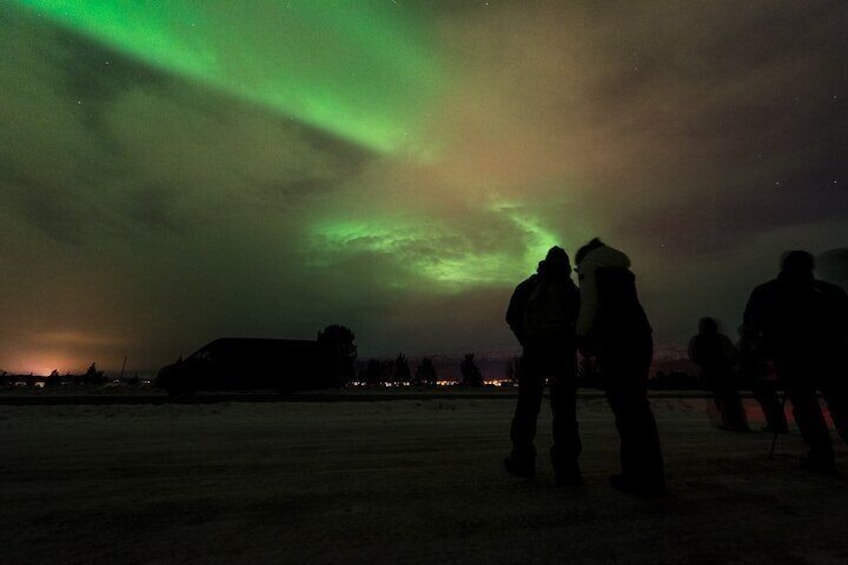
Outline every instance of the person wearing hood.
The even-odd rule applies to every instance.
[[[581,296],[581,305],[576,330],[578,345],[584,357],[595,359],[609,404],[613,412],[620,441],[620,456],[621,472],[610,477],[611,486],[621,491],[643,496],[656,496],[666,493],[664,466],[657,426],[647,396],[647,384],[653,353],[652,328],[639,300],[629,257],[595,238],[578,250],[575,259]]]
[[[845,381],[846,338],[848,334],[848,294],[840,287],[814,278],[815,260],[808,251],[796,250],[783,255],[779,277],[754,288],[747,302],[742,323],[760,339],[764,353],[773,361],[779,378],[786,387],[797,426],[809,452],[801,462],[803,469],[828,474],[836,474],[835,457],[828,427],[819,404],[818,390],[822,391],[838,434],[848,444],[848,388]]]
[[[504,461],[504,467],[511,475],[522,478],[532,478],[535,474],[536,449],[534,444],[538,416],[540,412],[546,377],[549,383],[552,418],[553,445],[550,451],[557,486],[578,486],[581,481],[578,459],[581,449],[576,412],[576,346],[574,330],[579,308],[579,293],[571,278],[571,267],[568,254],[556,245],[549,250],[544,261],[540,262],[536,273],[517,286],[510,300],[506,314],[506,321],[524,350],[518,364],[519,394],[510,429],[512,451]]]

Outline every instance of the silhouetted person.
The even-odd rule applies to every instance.
[[[581,307],[577,327],[578,344],[584,356],[595,357],[609,404],[614,414],[620,441],[621,474],[611,475],[610,481],[613,487],[625,492],[648,496],[664,494],[665,490],[664,466],[656,423],[647,398],[647,382],[653,354],[652,329],[638,298],[634,276],[630,269],[630,260],[625,254],[604,244],[600,239],[596,238],[579,249],[575,257],[581,294]]]
[[[714,403],[719,413],[721,428],[738,432],[749,431],[746,416],[738,390],[738,385],[734,369],[739,361],[739,352],[731,340],[720,331],[716,320],[709,317],[699,319],[699,331],[689,342],[688,353],[691,360],[700,367],[702,380],[712,390]]]
[[[808,470],[831,474],[836,472],[834,453],[828,428],[819,403],[817,389],[821,389],[840,437],[848,444],[848,397],[846,393],[845,372],[846,334],[848,330],[848,295],[838,286],[814,279],[814,258],[807,251],[791,251],[784,256],[778,277],[755,288],[749,298],[744,314],[744,325],[761,337],[765,353],[774,361],[778,375],[786,386],[797,425],[809,450],[801,465]]]
[[[766,423],[764,431],[776,433],[788,433],[788,426],[783,403],[780,399],[778,393],[779,381],[773,369],[773,365],[763,351],[761,341],[756,332],[748,328],[744,324],[739,327],[740,338],[738,347],[740,355],[740,372],[743,381],[749,384],[752,394],[762,409]]]
[[[572,486],[579,484],[581,479],[578,460],[581,450],[576,413],[576,346],[574,330],[579,308],[579,292],[570,277],[571,268],[568,256],[562,248],[554,246],[550,249],[544,261],[540,262],[536,273],[518,285],[511,298],[506,315],[506,320],[522,347],[523,352],[518,365],[518,399],[510,431],[513,452],[504,461],[505,469],[514,476],[529,478],[535,475],[536,450],[534,444],[537,420],[541,406],[546,377],[549,379],[553,434],[553,445],[550,452],[557,485]]]

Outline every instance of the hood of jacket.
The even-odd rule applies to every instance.
[[[629,258],[622,252],[605,245],[601,245],[590,251],[583,257],[578,267],[578,276],[581,298],[580,312],[577,323],[576,331],[578,336],[589,336],[595,334],[598,310],[598,298],[596,274],[599,269],[610,268],[629,269],[631,263]]]
[[[577,269],[581,270],[603,268],[629,268],[631,264],[629,257],[622,252],[606,245],[601,246],[592,250],[585,255]]]

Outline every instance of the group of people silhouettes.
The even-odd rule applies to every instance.
[[[639,301],[629,257],[595,238],[577,251],[575,261],[580,291],[571,280],[571,266],[567,253],[560,247],[552,247],[534,275],[517,286],[508,306],[506,320],[523,349],[518,371],[519,393],[511,428],[512,451],[503,463],[507,471],[517,477],[531,477],[535,474],[536,456],[534,441],[545,381],[549,381],[553,426],[551,460],[557,486],[578,486],[582,481],[579,458],[582,449],[576,411],[577,351],[596,362],[620,438],[621,473],[610,476],[611,486],[629,493],[652,496],[664,494],[666,488],[662,453],[656,424],[647,396],[647,384],[653,353],[652,329]]]
[[[578,378],[577,351],[597,368],[619,434],[621,470],[609,478],[611,486],[621,491],[642,496],[658,496],[667,492],[663,458],[657,427],[646,392],[653,353],[652,328],[640,302],[628,256],[595,238],[578,250],[574,258],[579,287],[572,282],[570,258],[563,248],[552,246],[534,274],[519,284],[511,296],[505,320],[523,348],[518,368],[518,398],[510,429],[512,451],[504,461],[506,471],[516,477],[533,478],[536,467],[536,427],[546,381],[549,385],[553,427],[550,457],[557,486],[579,486],[582,481],[579,459],[582,450],[576,406]],[[766,417],[766,430],[776,433],[789,432],[783,404],[778,394],[779,387],[786,391],[798,429],[809,450],[801,462],[804,469],[827,474],[837,473],[828,425],[820,408],[818,392],[823,394],[839,436],[848,444],[848,385],[845,381],[848,346],[848,295],[841,287],[814,279],[814,257],[804,250],[785,253],[778,278],[755,287],[745,307],[738,346],[722,333],[715,318],[701,318],[697,335],[689,342],[689,354],[713,392],[722,427],[735,431],[749,430],[734,367],[739,365]]]

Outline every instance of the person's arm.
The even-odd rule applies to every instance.
[[[739,365],[741,358],[740,352],[738,348],[729,337],[725,336],[724,335],[725,345],[729,353],[729,357],[731,361],[731,364],[735,366]]]
[[[505,319],[511,330],[523,347],[526,338],[524,324],[524,319],[525,311],[530,294],[535,283],[535,278],[530,278],[519,284],[514,291],[509,303],[506,314]]]
[[[596,345],[593,341],[595,321],[597,313],[596,265],[585,261],[579,266],[578,277],[580,297],[580,306],[576,326],[576,332],[577,345],[584,357],[591,357],[595,352]]]
[[[697,346],[697,336],[690,339],[688,346],[688,355],[690,360],[696,364],[700,366],[700,361],[699,354]]]
[[[743,326],[748,333],[753,337],[758,337],[761,331],[760,296],[759,288],[755,288],[750,294],[743,313]]]
[[[742,331],[745,336],[750,348],[757,351],[761,355],[771,357],[774,352],[771,349],[771,345],[767,343],[764,337],[764,333],[767,329],[768,323],[766,319],[768,292],[769,289],[765,286],[761,285],[752,291],[747,302],[743,315]]]

